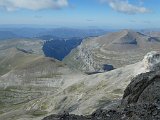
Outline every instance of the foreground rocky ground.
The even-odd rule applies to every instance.
[[[158,106],[159,105],[151,104],[142,104],[140,105],[131,105],[127,106],[127,108],[120,110],[98,110],[94,113],[92,115],[86,116],[71,115],[67,114],[57,115],[52,115],[45,118],[42,120],[159,120],[160,118],[160,110]]]
[[[123,97],[119,106],[113,109],[107,110],[100,109],[91,114],[92,115],[85,116],[69,115],[71,114],[65,112],[64,114],[58,115],[52,115],[45,118],[42,120],[159,120],[160,118],[160,64],[157,64],[153,71],[151,72],[141,74],[134,78],[133,78],[131,82],[125,90],[124,93]],[[150,61],[154,62],[153,59],[150,59]],[[154,57],[159,57],[157,56],[156,56]]]

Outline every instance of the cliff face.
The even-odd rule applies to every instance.
[[[105,67],[103,66],[112,65],[114,69],[115,68],[123,67],[124,66],[135,63],[143,59],[143,56],[149,52],[152,51],[160,50],[160,41],[156,38],[149,37],[141,33],[128,30],[123,30],[123,31],[112,33],[98,37],[90,38],[86,39],[82,42],[80,46],[73,50],[72,51],[63,61],[73,68],[77,68],[85,72],[102,72],[110,70],[111,69],[105,69]]]

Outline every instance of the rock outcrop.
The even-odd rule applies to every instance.
[[[160,52],[154,51],[153,51],[149,53],[144,57],[143,61],[145,69],[149,71],[155,71],[160,69],[160,63],[159,65],[160,61]]]
[[[151,72],[144,73],[134,78],[128,86],[124,92],[123,98],[123,102],[125,102],[125,104],[138,103],[156,103],[158,100],[160,103],[160,92],[159,94],[160,88],[160,53],[158,52],[154,51],[149,53],[144,57],[143,63],[144,61],[144,66],[146,69],[147,70]]]
[[[155,71],[153,72],[145,73],[140,75],[133,79],[131,83],[129,85],[124,92],[123,99],[123,101],[125,104],[126,105],[134,103],[155,103],[160,102],[160,71]]]

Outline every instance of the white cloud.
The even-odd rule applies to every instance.
[[[24,9],[35,10],[50,9],[57,9],[62,8],[68,6],[68,1],[66,0],[0,0],[0,7],[5,9],[9,11],[13,11],[19,9]]]
[[[107,2],[112,9],[116,11],[128,14],[132,14],[143,13],[147,13],[150,11],[146,8],[141,6],[137,6],[132,4],[130,4],[128,0],[99,0],[102,2]]]

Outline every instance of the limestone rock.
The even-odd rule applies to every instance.
[[[159,69],[160,64],[159,66],[160,60],[160,52],[155,51],[151,51],[153,52],[149,52],[144,58],[143,61],[145,68],[149,71],[155,71],[157,69]]]

